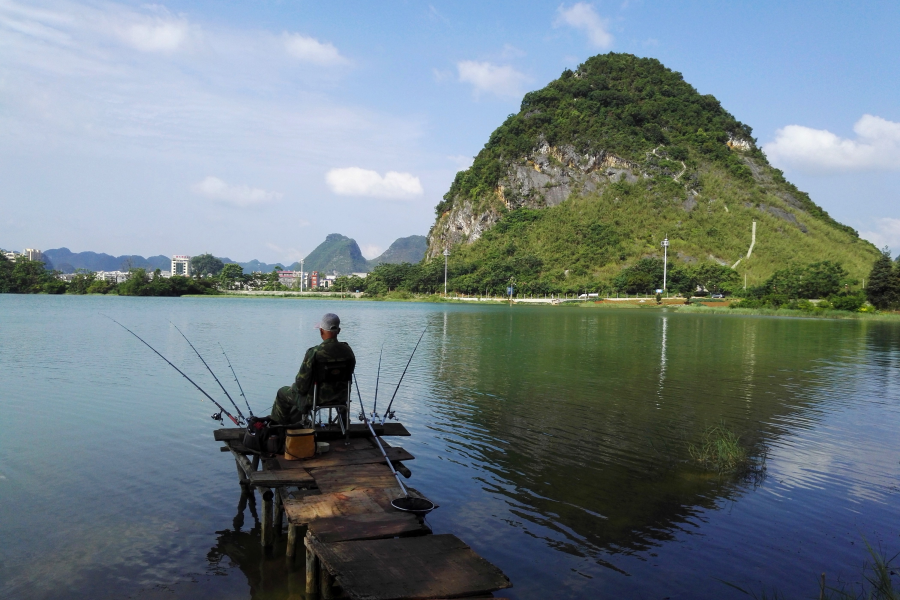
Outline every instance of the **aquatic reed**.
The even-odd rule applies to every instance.
[[[723,423],[706,428],[698,445],[688,443],[688,452],[692,458],[706,468],[722,473],[736,471],[745,466],[748,461],[747,451],[741,446],[739,437]]]

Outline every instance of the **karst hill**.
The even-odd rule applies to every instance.
[[[437,210],[437,219],[428,236],[427,258],[435,258],[449,247],[460,287],[513,277],[521,284],[562,283],[574,289],[598,286],[643,257],[662,257],[661,240],[668,234],[670,262],[696,265],[710,260],[733,268],[751,284],[760,283],[775,270],[791,264],[828,260],[839,261],[854,277],[864,277],[877,256],[877,249],[849,227],[837,222],[769,164],[752,135],[751,127],[738,121],[711,95],[702,95],[675,72],[653,59],[613,53],[592,57],[574,71],[568,70],[544,88],[524,95],[519,113],[510,116],[491,135],[469,169],[459,172]],[[751,257],[747,259],[753,221],[757,222],[757,238]]]

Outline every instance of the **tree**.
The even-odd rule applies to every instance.
[[[221,272],[224,266],[223,262],[209,253],[205,253],[191,258],[190,263],[191,267],[191,271],[194,276],[217,275]]]
[[[877,308],[882,309],[887,309],[898,303],[898,296],[900,292],[897,275],[894,271],[889,249],[885,247],[880,256],[875,262],[869,275],[866,293],[869,302]]]
[[[729,286],[738,282],[739,278],[737,272],[727,266],[714,263],[706,263],[697,268],[695,273],[697,281],[704,289],[711,293],[720,293],[726,291],[730,291]]]
[[[70,282],[68,288],[68,293],[81,295],[89,293],[88,291],[96,279],[96,273],[83,269],[77,269],[75,275]]]
[[[230,263],[224,265],[219,275],[219,277],[225,289],[234,289],[237,284],[237,282],[243,280],[243,268],[238,264],[234,263]]]
[[[803,276],[803,281],[800,287],[800,297],[809,299],[816,298],[826,298],[840,292],[847,281],[848,274],[841,264],[830,261],[823,261],[808,265]]]

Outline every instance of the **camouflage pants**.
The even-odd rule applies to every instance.
[[[293,392],[291,386],[284,386],[278,390],[272,409],[271,414],[272,419],[281,425],[299,423],[309,412],[312,404],[311,399],[304,397],[297,398]]]

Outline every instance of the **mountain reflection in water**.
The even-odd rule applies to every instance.
[[[516,586],[502,594],[511,598],[744,598],[722,580],[758,593],[775,587],[786,597],[812,597],[822,571],[831,583],[858,580],[867,555],[862,539],[892,554],[900,549],[900,381],[900,328],[896,323],[679,314],[669,310],[641,310],[253,299],[189,299],[0,295],[1,422],[8,423],[0,442],[0,598],[154,598],[279,599],[303,596],[302,559],[288,570],[281,537],[271,557],[259,549],[258,515],[247,497],[242,504],[233,461],[212,439],[211,407],[179,375],[98,313],[106,313],[127,324],[210,391],[216,386],[168,320],[180,326],[221,377],[227,371],[218,344],[226,349],[257,414],[267,414],[275,390],[292,379],[306,347],[316,342],[311,328],[324,312],[336,311],[358,359],[357,375],[366,404],[373,396],[379,350],[386,343],[378,411],[384,410],[423,326],[429,328],[392,407],[413,436],[390,439],[413,454],[411,483],[442,506],[427,517],[435,533],[454,533],[508,575]],[[706,472],[687,452],[710,426],[722,423],[735,432],[752,456],[766,457],[765,479]]]

